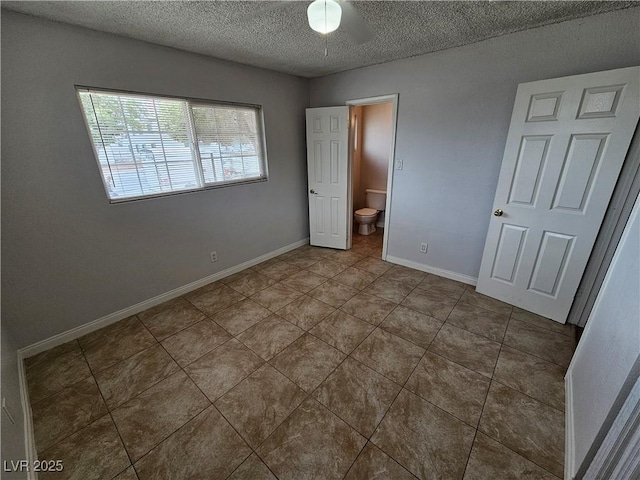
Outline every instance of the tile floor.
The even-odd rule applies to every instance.
[[[39,458],[64,460],[63,473],[41,474],[39,478],[110,479],[368,479],[562,479],[564,447],[564,400],[563,377],[574,349],[574,330],[476,293],[471,286],[380,261],[382,236],[356,237],[351,251],[337,251],[306,246],[26,360],[26,368]]]

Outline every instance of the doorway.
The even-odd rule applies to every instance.
[[[359,224],[355,221],[355,211],[368,207],[367,196],[380,198],[381,192],[386,192],[386,199],[384,203],[384,210],[378,208],[379,212],[372,226],[376,229],[375,236],[382,229],[383,242],[381,259],[386,260],[388,251],[390,216],[392,197],[393,174],[395,162],[395,148],[398,98],[397,94],[346,101],[349,107],[349,173],[348,200],[349,220],[347,229],[348,237],[348,248],[351,248],[354,235],[358,235]]]

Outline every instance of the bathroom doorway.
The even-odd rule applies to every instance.
[[[350,216],[348,231],[348,248],[351,248],[354,236],[359,236],[359,230],[364,233],[376,229],[371,235],[379,237],[382,232],[382,248],[381,259],[386,260],[389,240],[390,212],[392,197],[393,174],[395,163],[395,149],[398,94],[346,101],[349,108],[350,135],[349,142],[349,185],[348,200]],[[377,210],[377,215],[371,214]],[[371,210],[364,210],[371,206]]]

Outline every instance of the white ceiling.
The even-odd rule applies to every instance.
[[[328,57],[324,56],[325,38],[308,28],[305,11],[310,1],[291,1],[272,9],[274,2],[246,1],[2,1],[3,8],[60,22],[68,23],[232,61],[310,78],[468,44],[509,33],[609,11],[639,5],[632,1],[355,1],[354,5],[375,31],[375,39],[365,44],[356,46],[341,28],[328,36]]]

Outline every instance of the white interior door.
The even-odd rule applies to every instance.
[[[306,109],[307,136],[307,155],[309,202],[310,241],[311,245],[341,249],[347,249],[348,224],[350,217],[348,202],[348,174],[349,106],[312,108]]]
[[[640,109],[640,66],[522,84],[518,88],[495,198],[476,291],[564,323],[591,251],[636,126]]]

